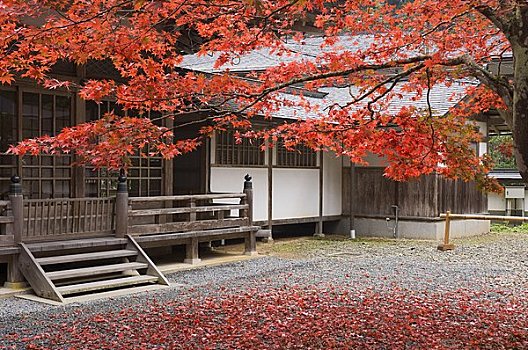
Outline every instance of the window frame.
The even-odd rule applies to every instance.
[[[320,167],[319,160],[319,152],[312,149],[305,145],[301,144],[296,145],[293,150],[288,150],[284,145],[283,141],[281,141],[276,144],[275,148],[276,150],[275,167],[280,168],[310,169],[316,169]]]
[[[214,162],[211,162],[211,165],[217,167],[232,167],[255,168],[264,168],[268,166],[268,156],[269,148],[264,151],[262,151],[258,140],[250,140],[246,138],[242,138],[242,143],[237,143],[234,136],[235,130],[227,130],[225,131],[216,131],[214,135],[214,145],[213,149],[214,157]],[[241,159],[245,159],[245,161],[241,162],[239,160]],[[227,154],[222,155],[222,152],[227,152]],[[230,142],[223,143],[228,140]],[[238,160],[235,162],[234,159]]]

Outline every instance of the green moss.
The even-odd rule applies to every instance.
[[[496,233],[528,233],[528,223],[524,223],[520,225],[516,225],[514,226],[500,223],[500,224],[496,223],[491,225],[491,232]]]

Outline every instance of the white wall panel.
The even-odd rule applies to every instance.
[[[288,168],[275,168],[273,171],[273,205],[272,209],[273,215],[273,219],[286,219],[319,216],[319,169],[306,169],[298,168],[294,169]]]
[[[323,216],[334,215],[342,215],[342,158],[338,158],[332,153],[325,152],[323,158],[323,164],[324,162],[323,170],[324,174],[323,179]]]
[[[504,211],[505,209],[505,201],[504,194],[488,193],[488,210],[491,211]]]
[[[242,192],[243,188],[244,176],[249,173],[253,177],[254,201],[254,220],[256,221],[267,220],[268,201],[267,198],[268,189],[267,168],[246,168],[224,167],[213,167],[211,169],[211,192]]]

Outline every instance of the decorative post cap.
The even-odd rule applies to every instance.
[[[21,180],[20,176],[16,175],[13,175],[11,178],[11,183],[10,190],[11,194],[17,195],[21,195],[22,193],[22,189]]]
[[[245,179],[244,186],[244,190],[248,189],[252,189],[252,181],[251,183],[252,177],[248,174],[246,174],[244,178]]]
[[[121,169],[120,172],[118,179],[118,185],[117,192],[120,193],[124,193],[128,192],[127,181],[127,177],[125,172],[124,169]]]

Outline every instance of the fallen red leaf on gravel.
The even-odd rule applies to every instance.
[[[63,348],[72,349],[344,349],[348,348],[369,349],[444,349],[448,348],[491,349],[528,348],[528,293],[514,295],[501,292],[460,291],[443,293],[415,292],[399,289],[381,292],[372,289],[362,290],[348,290],[336,287],[292,287],[264,291],[252,290],[237,293],[223,291],[220,295],[188,298],[181,301],[159,302],[155,300],[141,306],[122,310],[118,312],[84,316],[64,326],[25,340],[26,348],[47,349]]]

